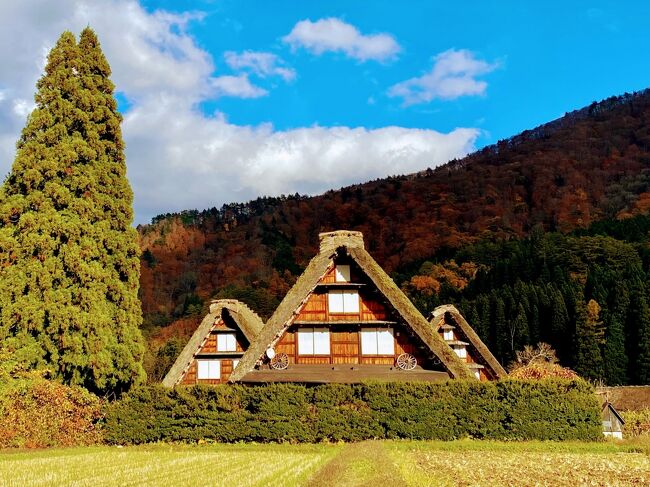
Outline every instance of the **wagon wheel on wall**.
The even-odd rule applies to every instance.
[[[283,370],[287,368],[289,364],[289,356],[285,353],[277,353],[270,361],[270,367],[275,370]]]
[[[397,367],[403,370],[412,370],[416,367],[417,363],[416,358],[412,355],[408,353],[404,353],[399,355],[396,362],[397,363]]]

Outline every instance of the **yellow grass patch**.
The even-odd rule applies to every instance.
[[[97,447],[0,453],[0,486],[47,486],[52,485],[103,486],[123,485],[224,486],[366,486],[387,487],[395,485],[429,486],[448,485],[474,486],[593,485],[650,485],[650,460],[647,445],[637,442],[616,443],[612,442],[584,443],[576,442],[501,442],[463,440],[450,442],[374,441],[343,445],[262,445],[252,444],[191,446],[187,445],[157,445],[134,447]]]

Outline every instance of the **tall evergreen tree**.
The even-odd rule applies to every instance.
[[[567,351],[571,338],[568,328],[569,317],[566,304],[561,292],[549,285],[550,308],[550,333],[546,334],[542,334],[542,340],[551,344],[557,351],[561,359],[565,359],[567,355]]]
[[[510,335],[510,352],[514,359],[515,350],[520,349],[529,343],[530,336],[528,319],[524,308],[523,304],[519,304],[516,312],[513,318],[508,322],[508,328]]]
[[[650,307],[643,291],[640,290],[634,294],[632,301],[632,309],[631,314],[632,322],[636,325],[637,345],[636,361],[632,363],[633,374],[638,384],[650,384]]]
[[[592,379],[601,379],[603,376],[603,361],[600,346],[602,339],[602,323],[599,316],[600,308],[596,301],[590,300],[586,306],[581,300],[577,300],[575,304],[576,328],[575,344],[576,350],[576,362],[575,369],[578,374],[584,377]]]
[[[605,378],[608,385],[618,385],[628,383],[628,357],[625,345],[625,332],[624,325],[629,307],[630,303],[629,293],[627,287],[619,281],[615,286],[609,309],[603,320],[606,324],[606,330],[605,345],[603,353],[603,357],[605,370]]]
[[[144,348],[140,332],[141,312],[137,295],[139,278],[139,252],[136,233],[132,227],[132,194],[127,179],[119,115],[114,97],[109,68],[93,32],[86,28],[78,46],[71,32],[64,32],[50,53],[44,74],[37,84],[36,106],[21,134],[14,163],[0,195],[0,255],[5,256],[0,272],[0,340],[6,348],[30,366],[46,367],[66,383],[82,385],[100,393],[121,392],[144,379],[142,360]]]
[[[506,363],[509,346],[509,339],[506,316],[506,307],[504,301],[499,294],[493,291],[491,295],[491,342],[490,347],[494,352],[501,362]]]

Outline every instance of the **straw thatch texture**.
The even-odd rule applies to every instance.
[[[241,380],[245,374],[251,371],[262,357],[267,348],[274,346],[277,341],[293,319],[320,279],[326,274],[330,267],[332,255],[320,253],[311,260],[303,273],[287,294],[255,340],[241,359],[237,367],[230,376],[229,381],[234,382]]]
[[[613,404],[616,409],[620,411],[636,411],[650,408],[650,386],[616,386],[614,387],[597,387],[597,393],[605,395],[606,399]]]
[[[251,344],[263,328],[263,323],[260,317],[242,302],[231,299],[214,300],[210,306],[210,310],[198,327],[161,383],[167,387],[172,387],[180,381],[185,371],[190,365],[196,353],[200,348],[217,320],[226,312],[233,320]]]
[[[437,335],[438,328],[445,323],[445,315],[448,315],[460,329],[478,353],[484,364],[489,367],[498,380],[506,377],[507,373],[502,366],[494,356],[455,306],[449,304],[439,306],[432,311],[430,317],[430,323],[434,325],[433,328]],[[447,346],[450,350],[452,348]]]

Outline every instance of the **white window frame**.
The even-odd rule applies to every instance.
[[[449,329],[450,330],[444,330],[443,333],[443,339],[449,341],[454,339],[454,335],[453,330]]]
[[[298,356],[313,356],[330,355],[330,332],[328,328],[299,328],[297,332],[298,338],[297,336]]]
[[[236,351],[237,345],[236,337],[235,333],[218,333],[217,336],[217,341],[216,348],[217,352],[232,352]]]
[[[351,282],[351,270],[350,265],[336,265],[335,270],[335,282]]]
[[[395,356],[395,346],[394,331],[392,327],[387,328],[361,328],[360,333],[360,337],[361,355],[368,356]]]
[[[454,352],[456,353],[459,358],[467,358],[467,350],[465,345],[454,345],[453,348]]]
[[[221,360],[205,359],[198,359],[197,362],[197,380],[217,380],[221,378]]]
[[[360,299],[358,290],[330,290],[328,293],[328,311],[332,314],[358,314],[360,311]]]
[[[233,359],[232,362],[232,368],[233,372],[234,370],[238,364],[240,360],[241,359]]]

